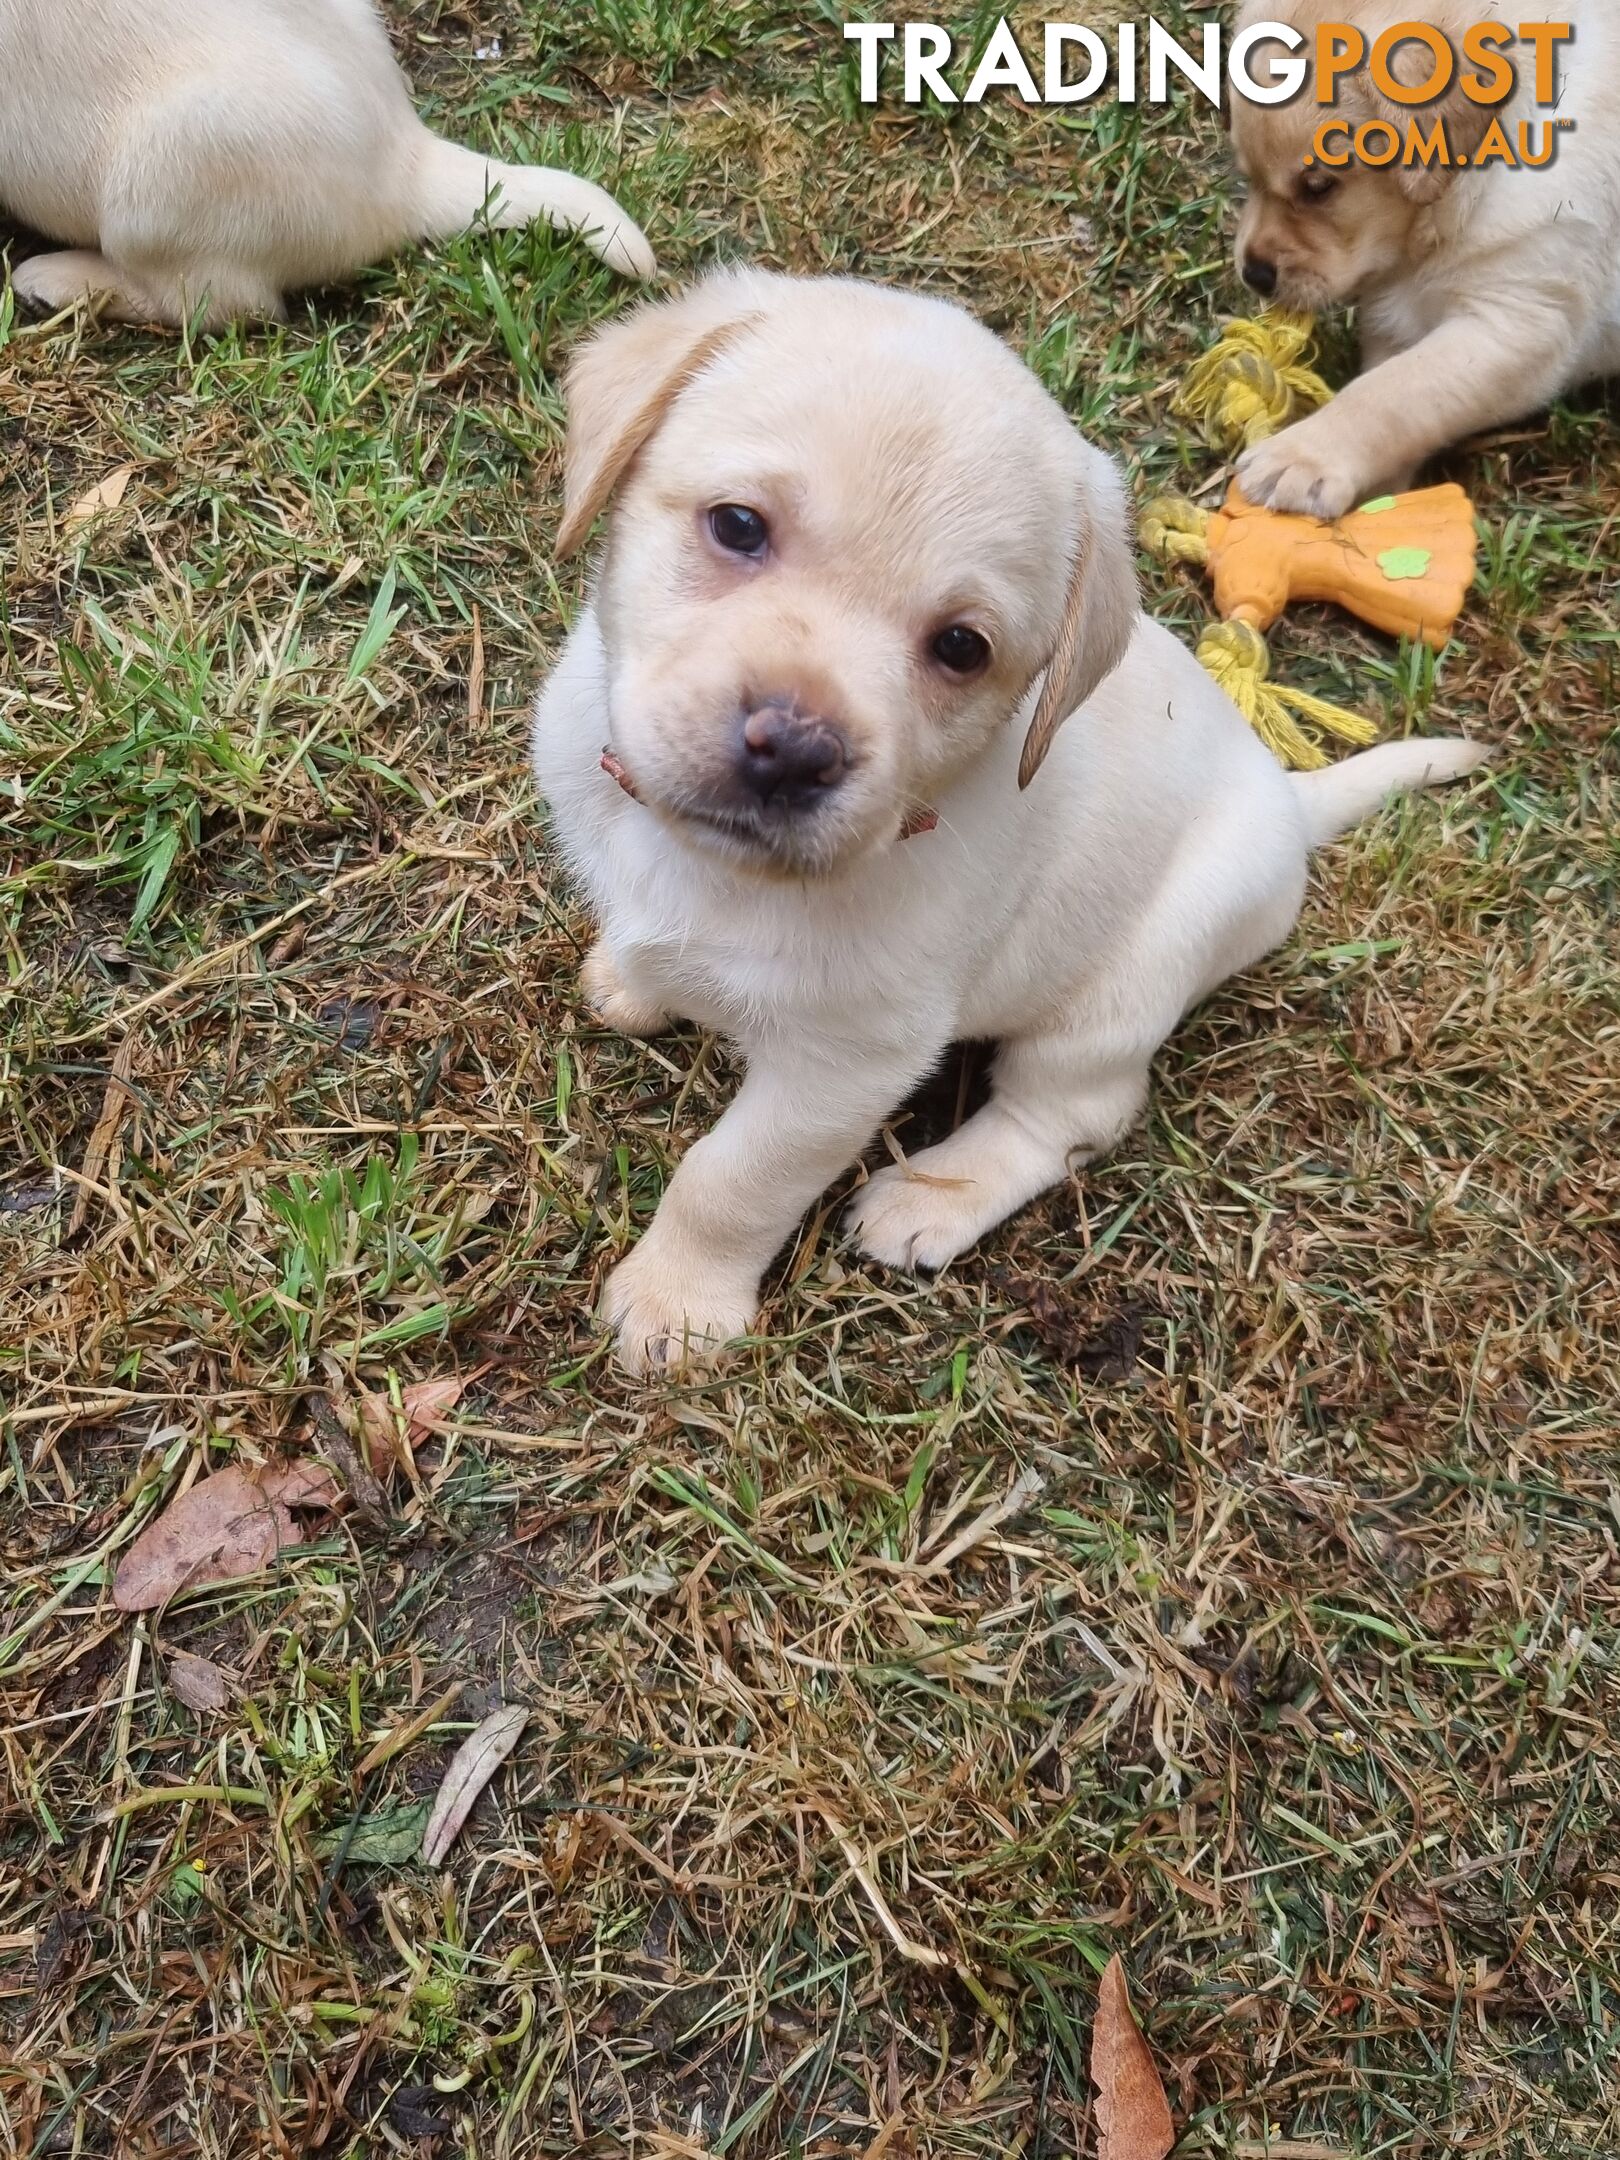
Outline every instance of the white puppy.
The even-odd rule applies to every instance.
[[[1399,788],[1465,773],[1484,753],[1463,740],[1397,742],[1303,778],[1286,776],[1185,648],[1138,610],[1120,479],[1008,349],[956,306],[856,283],[731,272],[620,321],[583,350],[572,371],[563,551],[577,545],[611,492],[619,498],[598,584],[538,702],[534,758],[558,836],[601,921],[586,984],[607,1019],[633,1033],[685,1015],[741,1046],[747,1078],[717,1128],[689,1149],[640,1243],[612,1276],[605,1303],[625,1365],[639,1371],[748,1330],[758,1310],[761,1276],[807,1206],[850,1165],[954,1038],[999,1038],[992,1101],[949,1139],[871,1177],[850,1210],[861,1249],[885,1264],[935,1269],[1124,1133],[1143,1111],[1151,1057],[1189,1007],[1288,935],[1305,889],[1307,853]]]
[[[462,230],[487,206],[496,225],[546,221],[581,234],[606,263],[626,276],[651,277],[656,263],[642,233],[605,191],[566,172],[508,165],[438,139],[419,121],[373,0],[0,0],[0,206],[71,249],[29,258],[12,275],[18,296],[52,310],[96,294],[117,318],[182,325],[199,309],[210,326],[244,315],[281,315],[287,290],[341,280],[412,241]]]
[[[1579,382],[1620,370],[1620,9],[1615,0],[1561,0],[1552,16],[1575,29],[1556,70],[1556,106],[1539,106],[1532,46],[1513,47],[1518,87],[1498,109],[1470,101],[1459,84],[1477,71],[1465,61],[1438,103],[1412,109],[1381,94],[1364,68],[1339,82],[1336,115],[1349,127],[1444,123],[1453,164],[1328,167],[1311,159],[1316,127],[1336,114],[1306,95],[1275,107],[1233,100],[1233,147],[1250,189],[1237,237],[1240,274],[1263,296],[1309,311],[1355,302],[1365,371],[1326,407],[1245,453],[1237,474],[1251,501],[1331,519],[1381,489],[1407,485],[1425,460],[1465,436],[1529,413]],[[1360,30],[1370,51],[1378,35],[1416,15],[1408,0],[1246,0],[1239,22],[1285,21],[1313,38],[1326,21]],[[1521,122],[1539,154],[1543,122],[1554,127],[1552,163],[1540,168],[1476,162],[1494,112],[1517,158]],[[1464,33],[1490,15],[1473,0],[1430,0],[1420,13],[1461,55]],[[1435,56],[1411,40],[1392,49],[1392,73],[1415,88],[1431,79]],[[1540,6],[1524,10],[1523,20],[1549,20]],[[1264,75],[1266,46],[1253,64]]]

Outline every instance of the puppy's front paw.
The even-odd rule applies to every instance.
[[[1338,424],[1322,414],[1295,424],[1245,452],[1236,466],[1237,482],[1248,501],[1275,510],[1331,520],[1344,514],[1374,490],[1365,460],[1347,447]]]
[[[36,314],[49,314],[92,298],[99,288],[88,281],[82,267],[86,258],[77,252],[34,256],[16,265],[11,274],[12,291],[17,302]]]
[[[846,1228],[855,1236],[860,1252],[884,1265],[909,1272],[938,1270],[975,1242],[986,1227],[984,1190],[973,1181],[920,1172],[914,1167],[890,1166],[876,1172],[852,1200],[846,1216]]]
[[[725,1344],[749,1332],[757,1313],[758,1283],[704,1261],[695,1261],[689,1250],[665,1255],[654,1225],[609,1278],[603,1301],[603,1317],[617,1334],[616,1357],[623,1370],[635,1376],[665,1374],[716,1361]]]
[[[582,971],[582,987],[590,1005],[609,1027],[629,1037],[648,1037],[668,1029],[670,1016],[653,1002],[640,998],[625,985],[605,940],[599,938],[588,953]]]

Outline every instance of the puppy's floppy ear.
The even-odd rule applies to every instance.
[[[1086,701],[1123,658],[1140,612],[1129,516],[1122,479],[1112,459],[1086,445],[1087,483],[1081,530],[1058,633],[1020,758],[1018,786],[1027,787],[1042,763],[1061,723]]]
[[[1449,161],[1425,163],[1403,159],[1389,168],[1402,194],[1412,203],[1426,207],[1439,202],[1455,175],[1459,154],[1471,161],[1483,142],[1497,108],[1472,101],[1461,88],[1461,77],[1471,69],[1458,53],[1449,87],[1439,96],[1419,106],[1401,103],[1385,95],[1362,68],[1349,77],[1341,96],[1341,109],[1347,118],[1375,119],[1390,124],[1402,138],[1414,123],[1427,135],[1437,121],[1443,122]],[[1395,48],[1389,64],[1394,77],[1414,87],[1428,79],[1434,57],[1421,41],[1407,41]],[[1436,28],[1443,28],[1440,9],[1432,1],[1428,12]],[[1460,32],[1452,44],[1460,48]]]
[[[1445,164],[1400,163],[1396,168],[1398,184],[1409,200],[1423,207],[1439,201],[1455,176],[1458,155],[1472,159],[1480,147],[1494,117],[1493,109],[1470,100],[1455,85],[1432,106],[1417,109],[1417,116],[1431,121],[1438,116],[1444,120],[1451,161]],[[1392,109],[1391,116],[1398,128],[1414,118],[1413,108]]]
[[[746,279],[722,276],[708,281],[677,300],[648,302],[619,319],[591,340],[571,363],[566,386],[568,424],[565,448],[565,501],[555,552],[560,559],[573,553],[585,540],[595,520],[684,389],[719,351],[760,318]]]

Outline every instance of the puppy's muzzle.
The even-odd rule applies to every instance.
[[[739,716],[733,744],[733,778],[740,800],[778,816],[795,816],[810,812],[825,802],[842,780],[850,763],[848,742],[838,728],[821,716],[801,714],[791,703],[769,702]]]
[[[1260,295],[1270,297],[1275,294],[1278,283],[1278,269],[1276,264],[1267,258],[1245,252],[1241,262],[1240,272],[1243,282]]]

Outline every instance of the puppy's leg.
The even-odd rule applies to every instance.
[[[582,969],[582,988],[591,1007],[613,1030],[631,1037],[650,1037],[668,1029],[672,1016],[655,1001],[639,995],[626,984],[606,940],[599,937],[587,956]]]
[[[1249,500],[1278,510],[1332,519],[1419,469],[1426,460],[1457,440],[1532,411],[1555,396],[1565,380],[1570,354],[1581,345],[1581,328],[1562,310],[1526,303],[1506,321],[1467,313],[1451,318],[1415,345],[1361,374],[1319,411],[1248,450],[1238,462],[1237,478]]]
[[[118,269],[102,255],[88,249],[36,255],[17,265],[12,274],[12,286],[18,300],[49,314],[85,301],[99,300],[105,316],[118,321],[147,322],[158,320],[154,300],[127,271]]]
[[[618,1360],[632,1374],[665,1369],[702,1358],[751,1327],[758,1309],[760,1278],[808,1206],[858,1157],[878,1125],[936,1061],[941,1044],[840,1064],[795,1040],[773,1048],[751,1061],[743,1087],[714,1130],[689,1148],[640,1242],[608,1280],[603,1314],[618,1334]]]
[[[1138,1120],[1146,1103],[1151,1060],[1185,1013],[1220,983],[1282,942],[1297,916],[1306,880],[1303,851],[1291,818],[1245,800],[1238,815],[1216,820],[1184,859],[1180,875],[1145,912],[1129,949],[1081,995],[1058,1027],[1005,1042],[994,1067],[992,1101],[949,1139],[873,1176],[852,1202],[847,1220],[862,1251],[887,1266],[924,1270],[939,1269],[1037,1194],[1063,1181],[1069,1170],[1108,1152]]]
[[[96,252],[85,250],[35,256],[18,265],[12,277],[13,288],[20,300],[48,312],[95,300],[107,320],[182,327],[200,316],[201,328],[212,329],[245,316],[282,317],[285,308],[274,286],[239,269],[223,266],[213,273],[199,269],[182,276],[156,267],[135,271]]]
[[[1138,1120],[1147,1097],[1149,1061],[1167,1029],[1109,1039],[1067,1033],[1024,1039],[1006,1046],[995,1063],[993,1100],[946,1140],[876,1174],[852,1201],[847,1220],[863,1253],[887,1266],[910,1271],[939,1269],[1038,1194],[1063,1181],[1069,1170],[1106,1152]]]
[[[151,305],[141,319],[179,328],[194,323],[203,330],[217,330],[232,322],[255,318],[283,320],[286,312],[282,296],[270,280],[246,266],[224,263],[215,266],[195,265],[177,273],[154,266],[141,268],[140,280],[151,296]]]

